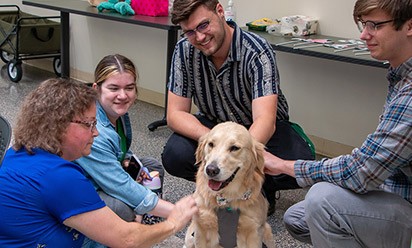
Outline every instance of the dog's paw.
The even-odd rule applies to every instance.
[[[263,242],[266,246],[268,248],[274,248],[276,247],[273,235],[271,228],[271,227],[266,221],[264,228],[263,238]]]
[[[185,240],[185,245],[184,243],[183,248],[195,248],[194,242],[194,238],[192,241],[189,241]]]
[[[185,237],[185,243],[183,247],[184,248],[195,248],[195,244],[194,231],[194,227],[193,223],[191,223],[188,228]]]

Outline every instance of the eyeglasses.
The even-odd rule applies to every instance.
[[[362,33],[364,29],[371,35],[375,35],[380,26],[387,23],[392,22],[395,20],[393,19],[385,21],[378,22],[368,21],[364,21],[360,19],[359,19],[357,23],[358,28],[361,33]]]
[[[196,28],[192,30],[188,30],[186,31],[180,35],[182,38],[185,37],[189,39],[195,37],[196,33],[196,32],[203,33],[201,34],[208,32],[210,29],[210,25],[209,27],[210,21],[210,19],[206,21],[199,24]]]
[[[84,121],[76,120],[72,120],[71,123],[74,123],[81,124],[91,129],[90,130],[92,133],[93,131],[96,127],[97,123],[97,120],[91,121]]]

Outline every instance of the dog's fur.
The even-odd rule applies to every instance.
[[[208,248],[220,248],[218,230],[217,209],[224,208],[239,209],[240,213],[236,236],[238,248],[262,248],[262,241],[269,247],[275,247],[271,228],[266,221],[268,206],[267,200],[262,196],[261,189],[264,179],[264,160],[263,156],[264,146],[253,138],[245,127],[233,122],[226,122],[217,125],[207,134],[201,137],[196,153],[196,161],[199,166],[196,179],[196,190],[194,195],[199,209],[199,214],[193,218],[186,234],[185,247]],[[219,205],[217,201],[218,194],[222,196],[227,200],[227,204]],[[235,174],[233,179],[224,188],[220,184]],[[245,192],[250,192],[250,198],[245,199]]]

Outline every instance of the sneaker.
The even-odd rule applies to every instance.
[[[268,216],[272,215],[275,211],[276,200],[279,199],[277,196],[278,191],[265,192],[265,191],[263,188],[262,191],[261,191],[263,195],[268,202],[269,206],[268,207],[267,217]]]
[[[156,171],[151,171],[150,174],[152,178],[151,180],[147,179],[145,179],[142,181],[142,185],[149,189],[155,193],[160,197],[158,198],[162,198],[162,187],[160,177],[157,175],[160,174]],[[156,173],[158,174],[155,174]]]
[[[275,191],[274,196],[269,202],[268,212],[267,216],[268,216],[272,215],[275,211],[275,209],[276,201],[279,200],[280,196],[280,191]]]
[[[273,213],[274,215],[275,210],[276,200],[269,202],[269,205],[267,215],[268,217],[272,215]]]
[[[142,224],[151,225],[159,223],[163,221],[163,218],[161,217],[156,216],[148,214],[144,214],[142,217],[142,222],[141,222]]]

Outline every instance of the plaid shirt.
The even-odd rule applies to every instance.
[[[388,192],[392,192],[401,196],[408,201],[412,203],[412,57],[409,60],[398,67],[389,69],[387,76],[389,83],[389,88],[383,113],[380,117],[380,121],[376,131],[369,135],[360,148],[355,148],[350,155],[346,155],[331,159],[325,159],[321,161],[297,161],[294,168],[299,185],[303,187],[315,184],[316,182],[325,181],[330,182],[358,193],[365,193],[369,191],[381,189]]]
[[[220,122],[225,121],[233,121],[249,127],[253,122],[252,111],[252,100],[264,96],[278,94],[277,119],[289,119],[287,102],[279,86],[279,76],[275,58],[275,54],[270,44],[262,38],[252,33],[242,30],[233,22],[228,22],[235,30],[227,59],[218,71],[212,61],[199,50],[192,46],[186,38],[179,41],[176,46],[172,61],[171,73],[168,86],[169,90],[175,94],[188,98],[192,98],[199,111],[210,119]]]

